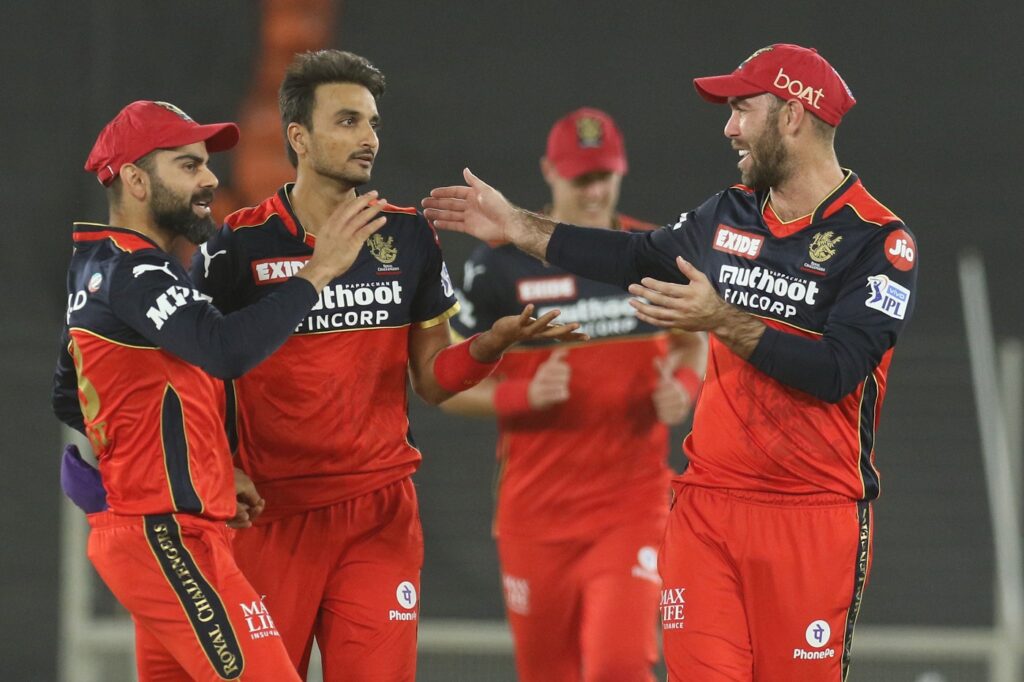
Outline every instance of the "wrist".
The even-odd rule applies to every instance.
[[[470,352],[480,335],[475,335],[469,339],[447,347],[440,351],[435,358],[433,366],[434,377],[439,386],[450,393],[458,393],[474,386],[491,374],[497,364],[497,360],[500,356],[494,360],[489,362],[479,360]]]
[[[468,345],[468,349],[469,353],[475,361],[486,364],[496,363],[501,358],[503,353],[508,347],[508,345],[503,345],[500,340],[496,338],[497,335],[493,331],[489,330],[478,334],[463,342]]]
[[[527,414],[533,411],[529,401],[529,389],[530,381],[523,379],[513,379],[500,382],[495,389],[493,400],[495,411],[500,417],[512,417]]]
[[[318,293],[333,279],[333,274],[326,268],[312,260],[310,260],[294,275],[310,282],[314,286]]]

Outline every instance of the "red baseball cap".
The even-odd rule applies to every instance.
[[[175,105],[165,102],[140,100],[127,105],[100,132],[83,168],[91,173],[95,173],[101,184],[108,187],[118,175],[122,165],[133,163],[156,149],[175,148],[205,140],[209,153],[228,150],[235,146],[239,138],[239,128],[233,123],[220,123],[200,125]]]
[[[789,44],[775,44],[756,51],[728,75],[703,77],[694,79],[695,88],[704,99],[714,103],[725,103],[729,97],[742,97],[766,93],[774,94],[785,100],[797,100],[809,111],[830,125],[837,126],[844,115],[856,102],[851,91],[839,74],[815,49]]]
[[[547,141],[546,156],[561,176],[572,179],[591,172],[610,172],[625,174],[628,168],[622,133],[608,114],[598,109],[585,107],[573,111],[557,121],[550,130]]]

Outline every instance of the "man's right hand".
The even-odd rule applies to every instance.
[[[556,348],[546,360],[539,365],[529,384],[527,392],[527,399],[531,408],[535,410],[546,410],[556,405],[566,402],[570,396],[569,388],[571,376],[571,368],[565,359],[569,351],[565,348]]]
[[[313,256],[297,275],[310,281],[319,291],[330,281],[346,272],[355,260],[367,239],[385,225],[386,217],[378,215],[387,203],[384,199],[378,199],[377,191],[370,191],[338,206],[325,222],[318,228]]]
[[[423,200],[424,215],[436,228],[466,233],[488,242],[510,242],[522,250],[540,259],[545,258],[548,241],[556,225],[554,221],[513,206],[500,192],[476,176],[467,168],[463,173],[467,186],[452,186],[433,189],[430,196]]]

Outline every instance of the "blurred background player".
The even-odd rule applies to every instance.
[[[200,244],[217,229],[209,210],[218,181],[208,166],[209,153],[231,149],[239,137],[234,123],[199,125],[175,106],[164,102],[138,101],[126,106],[100,133],[85,165],[108,191],[109,224],[75,223],[73,235],[75,247],[69,270],[67,319],[54,382],[53,407],[60,420],[88,436],[99,461],[100,477],[61,477],[70,497],[91,514],[88,556],[107,585],[134,620],[138,676],[145,682],[180,680],[299,680],[273,623],[257,637],[251,636],[250,621],[268,613],[232,558],[226,520],[248,521],[263,506],[250,481],[234,472],[224,430],[224,389],[217,377],[232,379],[261,361],[282,343],[308,312],[327,282],[348,268],[365,239],[385,223],[371,193],[332,217],[308,266],[258,303],[223,317],[197,289],[171,251],[180,240]],[[63,471],[92,472],[73,449],[66,452]]]
[[[533,320],[522,306],[470,340],[451,346],[448,320],[459,308],[435,232],[415,209],[384,205],[385,226],[364,247],[350,270],[330,284],[284,346],[267,361],[228,386],[235,414],[229,422],[239,462],[266,500],[266,510],[253,527],[237,534],[233,547],[241,569],[265,598],[295,666],[305,677],[314,636],[322,654],[324,680],[414,680],[423,541],[412,475],[422,461],[409,433],[407,381],[424,401],[435,404],[485,378],[508,345],[528,337],[573,339],[575,326],[549,326],[557,311]],[[225,312],[272,296],[291,272],[304,266],[328,217],[360,199],[355,189],[368,182],[379,149],[377,101],[384,91],[384,75],[366,59],[345,51],[327,50],[297,55],[287,70],[278,94],[283,128],[296,179],[258,205],[230,215],[222,229],[195,255],[192,272],[200,287]]]
[[[505,354],[493,376],[442,404],[445,411],[474,416],[497,416],[499,426],[497,504],[495,524],[507,614],[514,639],[517,669],[524,682],[589,680],[648,681],[657,656],[656,630],[660,580],[657,573],[657,552],[668,511],[669,427],[683,422],[693,404],[702,377],[705,348],[701,334],[668,333],[636,320],[624,289],[575,276],[506,244],[479,247],[466,264],[459,316],[453,319],[453,329],[467,337],[531,302],[541,310],[561,308],[563,320],[579,321],[592,340],[583,344],[557,348],[548,343],[530,343]],[[646,231],[655,227],[615,212],[627,161],[622,134],[607,112],[583,107],[564,116],[551,129],[540,167],[551,193],[551,203],[542,211],[556,221],[622,231]]]

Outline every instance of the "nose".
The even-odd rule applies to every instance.
[[[730,139],[738,137],[740,134],[740,129],[738,119],[738,112],[733,109],[723,131],[724,135]]]
[[[363,142],[362,141],[363,146],[367,147],[375,151],[379,146],[379,138],[376,129],[371,125],[367,124]]]
[[[208,166],[204,166],[204,171],[201,176],[200,181],[200,187],[214,189],[219,186],[219,179]]]

